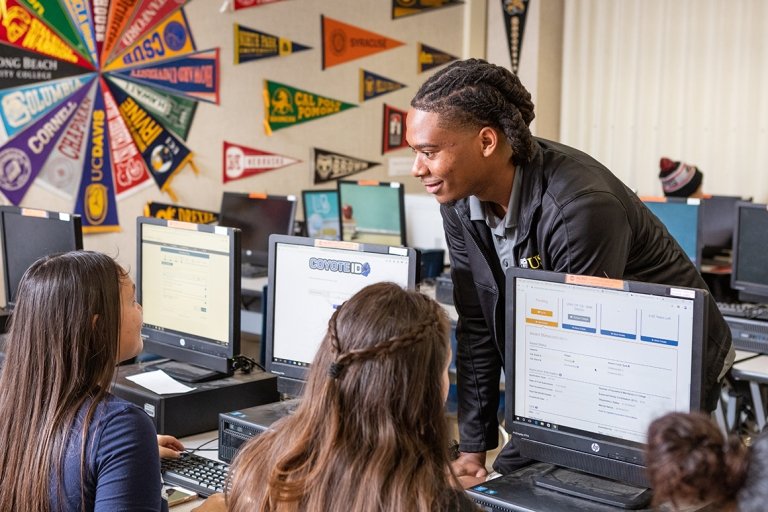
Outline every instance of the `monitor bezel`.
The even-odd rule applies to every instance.
[[[736,223],[733,236],[732,257],[731,288],[752,298],[758,298],[764,302],[768,302],[768,283],[764,284],[751,281],[747,281],[739,278],[738,268],[739,264],[739,243],[741,240],[740,231],[740,227],[742,220],[742,212],[748,209],[756,209],[764,211],[768,217],[768,205],[765,204],[743,201],[736,204],[737,213],[736,216]]]
[[[696,242],[695,255],[696,261],[691,261],[697,270],[701,270],[703,248],[702,205],[703,199],[695,198],[663,197],[658,198],[642,198],[643,203],[658,203],[681,204],[696,206],[697,210],[696,235]],[[689,257],[680,243],[669,230],[666,225],[651,209],[646,206],[651,213],[659,220],[675,242],[681,247],[684,256]]]
[[[136,288],[137,300],[141,304],[143,291],[142,272],[142,240],[143,226],[148,225],[210,233],[228,237],[230,257],[229,266],[229,324],[227,334],[230,342],[225,346],[201,337],[162,328],[156,329],[142,324],[141,334],[144,344],[144,351],[177,361],[198,366],[224,374],[232,375],[233,371],[232,362],[234,357],[240,354],[240,298],[241,294],[240,229],[192,223],[148,217],[137,217],[136,246],[137,261],[136,268]]]
[[[8,255],[9,249],[7,245],[6,228],[6,215],[15,215],[33,218],[39,218],[53,220],[57,220],[71,226],[74,240],[74,248],[71,250],[83,250],[83,244],[82,220],[79,214],[52,211],[6,205],[0,206],[0,244],[2,252],[2,259],[3,281],[6,305],[5,307],[8,312],[14,309],[16,301],[12,299],[13,291],[8,277],[9,273],[9,262]],[[41,254],[40,258],[47,254]],[[68,218],[62,218],[63,215]]]
[[[283,244],[312,247],[323,247],[344,250],[354,253],[366,253],[389,254],[393,251],[401,253],[405,250],[409,263],[407,289],[416,289],[418,265],[418,258],[417,251],[412,248],[374,244],[324,240],[305,237],[282,235],[270,235],[270,242],[268,281],[266,297],[266,328],[262,341],[265,345],[265,370],[278,376],[278,391],[294,396],[300,395],[308,374],[310,366],[304,367],[273,361],[274,347],[274,312],[276,287],[275,282],[277,259],[277,246]]]
[[[305,225],[305,233],[309,238],[308,223],[308,215],[307,198],[314,195],[333,193],[335,197],[337,207],[337,211],[340,212],[339,194],[338,189],[308,189],[306,190],[302,190],[302,212]],[[339,237],[333,240],[340,240],[343,235],[342,234],[341,217],[339,212],[339,217],[337,219],[337,226]],[[328,239],[329,238],[311,237],[312,238]]]
[[[594,433],[573,433],[522,422],[515,419],[514,399],[515,395],[515,379],[508,377],[505,381],[505,428],[514,439],[522,455],[533,459],[644,487],[648,486],[644,460],[644,445],[630,441]],[[515,376],[515,317],[516,283],[519,278],[541,281],[572,284],[594,288],[615,288],[619,282],[624,291],[659,296],[689,299],[693,305],[694,321],[691,372],[690,410],[701,410],[703,405],[702,380],[702,365],[707,316],[706,299],[708,292],[698,289],[632,281],[609,280],[601,278],[578,276],[548,271],[513,267],[506,271],[506,295],[508,305],[505,309],[506,326],[505,339],[505,376]],[[593,443],[599,443],[600,455],[593,450]]]
[[[342,204],[343,206],[342,193],[342,185],[349,184],[364,187],[384,187],[393,188],[398,190],[398,210],[400,229],[400,246],[407,247],[407,239],[405,213],[405,188],[403,184],[399,182],[387,182],[372,180],[337,180],[337,185],[339,209],[340,236],[342,241],[359,243],[353,240],[344,240],[343,219]]]
[[[703,198],[700,206],[701,212],[700,216],[701,234],[701,241],[702,251],[716,249],[731,249],[733,241],[732,239],[736,226],[736,208],[738,204],[748,200],[741,196],[721,195],[712,195]],[[714,234],[709,228],[707,220],[714,212],[718,214],[728,209],[732,215],[731,235],[727,243],[723,244],[714,243],[708,244],[714,240],[708,240],[708,235],[711,239]],[[713,211],[710,207],[718,202],[723,203],[727,207],[723,209],[719,208]]]

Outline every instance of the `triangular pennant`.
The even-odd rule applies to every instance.
[[[356,105],[325,97],[280,83],[264,80],[265,120],[265,129],[268,135],[277,130],[301,123],[325,117],[356,107]]]
[[[219,218],[219,214],[211,211],[158,202],[148,202],[144,208],[144,216],[158,218],[168,220],[176,220],[199,224],[209,224],[218,222]]]
[[[111,0],[109,4],[109,10],[106,25],[106,30],[101,50],[101,57],[100,64],[103,70],[106,61],[106,57],[108,56],[125,27],[131,19],[135,12],[135,8],[141,0]]]
[[[300,160],[281,155],[260,150],[224,141],[223,146],[223,183],[274,170],[301,162]]]
[[[34,83],[55,80],[81,74],[88,72],[81,67],[33,52],[4,44],[0,44],[0,89],[23,86]]]
[[[314,178],[314,184],[318,184],[346,177],[364,171],[380,164],[379,162],[368,161],[318,148],[312,148],[312,158]]]
[[[73,93],[93,78],[93,74],[83,75],[9,89],[0,91],[0,144],[14,136]]]
[[[150,176],[147,166],[134,142],[131,132],[121,115],[115,100],[106,84],[102,80],[102,90],[104,97],[104,104],[110,136],[110,147],[112,152],[115,192],[117,199],[121,199],[137,191],[151,183]]]
[[[196,52],[188,55],[129,69],[115,71],[115,75],[134,81],[159,88],[175,94],[195,99],[218,104],[219,100],[219,48]]]
[[[301,51],[311,49],[310,47],[299,44],[287,39],[262,32],[238,24],[234,24],[234,38],[235,44],[234,63],[237,64],[265,58],[289,55]]]
[[[191,160],[192,154],[182,141],[166,129],[150,114],[120,88],[113,85],[111,90],[119,110],[129,129],[139,151],[160,190],[168,192],[172,199],[177,200],[170,188],[170,182],[173,176],[177,173],[188,163],[192,164]]]
[[[175,96],[171,94],[154,88],[123,80],[113,76],[107,78],[113,83],[121,88],[131,96],[166,127],[182,139],[186,141],[197,107],[197,103],[187,98]]]
[[[141,0],[141,3],[133,10],[133,16],[115,42],[113,48],[107,48],[101,53],[102,57],[102,62],[106,64],[110,62],[113,56],[121,54],[124,50],[133,45],[140,37],[153,28],[175,10],[185,5],[190,0]]]
[[[412,15],[421,14],[427,11],[431,11],[440,8],[464,4],[462,0],[392,0],[392,19],[395,19]]]
[[[519,60],[526,20],[528,0],[520,0],[513,2],[504,2],[503,5],[505,28],[508,44],[511,62],[511,72],[517,73],[519,65]]]
[[[98,52],[96,44],[94,26],[88,3],[82,0],[63,0],[74,26],[83,42],[90,60],[94,63],[98,63]]]
[[[260,6],[266,4],[274,3],[282,0],[234,0],[234,10],[238,10],[247,8]]]
[[[83,43],[64,8],[59,2],[35,0],[20,0],[30,11],[39,18],[51,29],[60,36],[72,47],[79,53],[84,56],[89,56],[89,50]],[[95,64],[96,60],[90,63]]]
[[[448,63],[458,59],[458,57],[421,43],[418,43],[418,73],[420,73]]]
[[[91,117],[90,129],[87,141],[86,157],[88,164],[84,169],[75,206],[75,213],[81,215],[83,224],[82,228],[84,233],[119,231],[119,226],[117,206],[113,181],[113,176],[109,146],[109,135],[107,119],[101,88],[101,83],[97,81],[97,92]]]
[[[76,198],[85,160],[85,144],[89,131],[96,90],[95,82],[89,85],[89,92],[83,99],[65,129],[60,139],[51,153],[39,174],[36,182],[45,188],[73,202]]]
[[[0,190],[14,205],[18,205],[21,201],[50,154],[71,118],[88,91],[90,87],[81,87],[78,91],[61,103],[47,115],[36,121],[0,148]]]
[[[322,69],[346,62],[355,59],[364,57],[404,45],[404,43],[370,31],[348,24],[321,15],[323,49],[322,54]]]
[[[406,139],[406,120],[407,112],[397,109],[386,104],[384,104],[382,139],[382,154],[398,149],[408,147]]]
[[[104,71],[111,71],[129,66],[146,65],[156,62],[169,59],[194,52],[196,49],[183,8],[179,9],[143,36],[135,43],[107,65]]]
[[[33,51],[47,56],[56,58],[84,68],[88,70],[94,70],[93,65],[78,53],[74,49],[43,22],[33,15],[24,7],[19,4],[17,0],[0,0],[0,43],[8,44],[15,47]]]
[[[92,19],[94,28],[95,41],[98,55],[102,56],[103,47],[106,34],[110,0],[90,0],[90,11],[92,15]]]
[[[363,102],[387,93],[395,91],[406,87],[406,85],[373,73],[360,68],[360,101]]]

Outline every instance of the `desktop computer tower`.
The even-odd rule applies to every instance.
[[[118,367],[117,375],[111,391],[115,395],[139,406],[152,418],[158,434],[168,434],[178,437],[182,437],[217,429],[219,413],[279,401],[276,376],[265,372],[256,370],[248,374],[237,373],[230,377],[206,382],[191,384],[195,389],[186,393],[159,395],[127,379],[127,377],[152,369],[143,364],[134,364]]]
[[[248,440],[268,430],[274,422],[293,412],[298,405],[300,399],[293,399],[280,402],[272,403],[235,411],[219,414],[219,431],[218,454],[219,459],[227,463],[231,463],[240,447]]]

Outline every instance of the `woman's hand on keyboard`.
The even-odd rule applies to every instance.
[[[157,439],[159,450],[160,458],[179,458],[181,452],[185,449],[182,443],[175,437],[168,435],[157,435]]]
[[[222,493],[216,493],[207,498],[199,507],[193,509],[192,512],[226,512],[227,508],[225,500],[225,495]]]

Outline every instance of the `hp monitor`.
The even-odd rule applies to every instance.
[[[670,198],[663,198],[659,200],[644,200],[645,204],[664,225],[696,267],[699,268],[701,263],[702,235],[702,229],[700,199]]]
[[[733,267],[731,277],[731,285],[733,289],[738,290],[741,298],[747,302],[768,302],[768,266],[765,259],[768,254],[768,205],[744,202],[737,205],[736,226],[733,243]]]
[[[671,411],[686,412],[700,410],[702,403],[702,357],[705,334],[705,290],[564,274],[537,270],[512,268],[507,271],[506,381],[506,429],[513,436],[523,456],[616,481],[647,487],[643,457],[647,428],[653,419]],[[571,485],[580,478],[567,479]]]
[[[302,199],[304,218],[307,236],[311,238],[318,238],[330,240],[340,240],[341,236],[340,221],[340,212],[338,200],[338,190],[306,190],[302,191]]]
[[[362,181],[339,180],[337,183],[341,210],[342,240],[347,241],[388,245],[407,245],[404,206],[404,188],[401,183],[394,182]]]
[[[270,239],[269,278],[267,290],[266,333],[263,341],[266,345],[266,370],[278,376],[278,390],[289,395],[298,396],[305,380],[311,363],[327,329],[328,321],[336,308],[362,288],[373,283],[388,281],[409,288],[415,288],[417,263],[416,250],[404,247],[329,241],[300,237],[272,235]]]
[[[239,229],[143,217],[137,220],[137,297],[143,308],[144,324],[141,331],[145,351],[172,359],[154,366],[181,380],[197,382],[232,374],[232,360],[240,351],[240,254]]]
[[[56,253],[83,249],[81,219],[79,215],[8,206],[1,206],[0,211],[0,235],[2,239],[2,252],[6,309],[12,310],[16,301],[16,292],[22,277],[30,265],[39,258]]]

